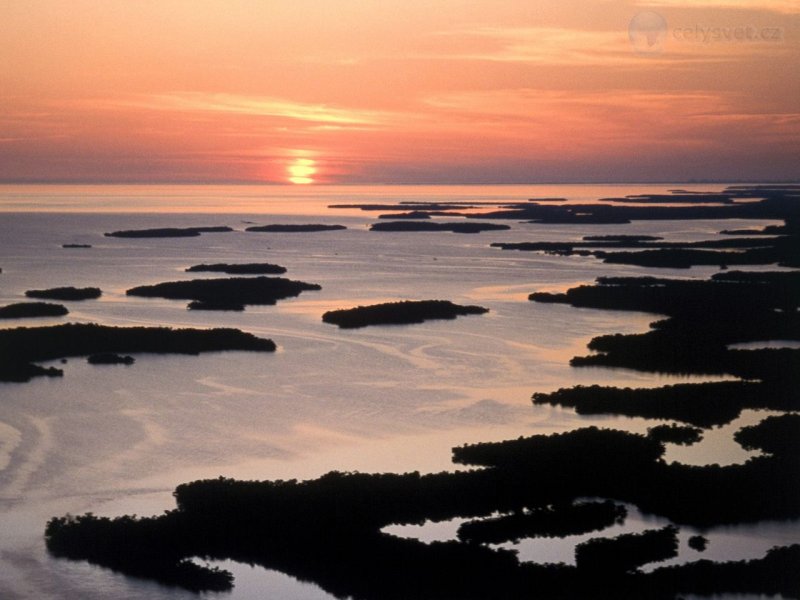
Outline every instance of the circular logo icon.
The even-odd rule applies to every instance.
[[[667,35],[667,23],[663,16],[658,13],[649,11],[644,11],[636,14],[631,20],[628,27],[629,39],[635,51],[642,54],[658,54],[663,52],[665,42]]]

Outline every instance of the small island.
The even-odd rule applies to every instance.
[[[312,224],[271,224],[270,225],[246,227],[245,231],[252,232],[294,233],[332,231],[348,229],[342,225]]]
[[[443,300],[426,300],[424,301],[406,301],[394,302],[330,311],[323,314],[322,318],[324,322],[337,325],[341,328],[358,328],[370,325],[385,325],[414,324],[421,323],[427,320],[446,319],[454,319],[458,316],[474,314],[484,314],[489,310],[479,306],[467,306],[459,305]]]
[[[68,244],[62,244],[62,248],[67,249],[85,249],[92,248],[92,245],[88,244],[70,243],[66,243]]]
[[[708,545],[708,539],[701,535],[694,535],[689,538],[687,542],[689,547],[698,552],[701,552],[705,551]]]
[[[133,357],[128,355],[124,355],[108,352],[104,352],[102,353],[98,353],[92,354],[87,357],[87,362],[96,365],[116,365],[120,364],[125,365],[131,365],[136,361]]]
[[[195,301],[188,307],[193,310],[202,309],[225,310],[242,310],[245,305],[274,305],[278,300],[297,296],[304,291],[321,290],[320,285],[286,279],[260,276],[216,279],[198,279],[182,281],[174,281],[135,287],[125,291],[128,296],[155,297]]]
[[[69,311],[63,305],[43,302],[21,302],[7,305],[0,307],[0,319],[12,319],[42,317],[54,317],[67,315]]]
[[[76,301],[99,298],[102,294],[100,288],[92,287],[78,288],[70,286],[68,287],[61,287],[37,290],[29,290],[25,292],[25,296],[33,298],[59,300],[68,301]]]
[[[238,264],[217,263],[213,264],[201,264],[192,266],[185,269],[186,272],[220,272],[228,274],[258,274],[256,275],[282,274],[286,272],[286,268],[281,266],[269,263],[248,263]]]
[[[135,230],[123,230],[103,234],[107,237],[126,238],[170,238],[197,237],[204,233],[230,232],[234,231],[231,227],[225,226],[209,226],[205,227],[171,228],[159,228]]]
[[[271,352],[276,350],[275,342],[235,329],[175,329],[164,327],[116,327],[93,324],[69,324],[41,327],[21,327],[10,329],[0,329],[0,381],[11,382],[25,382],[36,376],[63,377],[63,370],[53,367],[42,367],[33,363],[71,357],[108,353],[123,353],[194,354],[228,350]]]
[[[625,506],[606,500],[601,502],[586,502],[571,504],[558,504],[500,516],[465,522],[458,529],[458,540],[471,543],[496,544],[532,537],[562,538],[601,530],[616,524],[623,524],[628,513]]]
[[[371,225],[370,230],[375,231],[410,232],[433,232],[446,231],[456,233],[463,233],[472,234],[484,231],[494,231],[510,229],[509,225],[477,222],[439,222],[407,220],[403,221],[392,221],[375,223]]]

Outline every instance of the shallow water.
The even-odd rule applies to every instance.
[[[433,472],[452,468],[450,449],[459,444],[562,431],[593,424],[642,432],[655,422],[638,419],[576,416],[572,411],[531,405],[530,394],[577,384],[657,386],[689,379],[619,370],[569,367],[567,361],[599,333],[644,331],[656,315],[528,303],[529,292],[561,289],[605,275],[709,276],[716,269],[658,270],[603,264],[586,257],[557,257],[489,248],[490,242],[577,239],[584,235],[638,233],[690,240],[708,238],[721,227],[714,222],[659,222],[597,226],[544,226],[509,222],[513,230],[478,234],[368,232],[378,213],[324,209],[329,203],[410,200],[522,200],[534,196],[566,195],[582,200],[626,193],[661,191],[674,186],[586,186],[439,188],[210,188],[1,186],[0,201],[0,305],[21,300],[26,289],[68,285],[101,287],[100,300],[66,303],[71,313],[66,318],[5,321],[3,327],[42,325],[70,321],[115,325],[226,326],[272,338],[280,347],[275,354],[217,353],[195,357],[139,355],[133,366],[92,366],[78,358],[67,361],[64,377],[0,386],[0,598],[194,598],[192,594],[125,577],[84,563],[50,559],[41,536],[48,518],[66,513],[155,514],[173,507],[171,492],[179,482],[222,475],[248,479],[311,478],[332,470]],[[186,267],[203,262],[263,262],[287,266],[287,277],[320,284],[323,290],[238,313],[187,311],[183,301],[126,297],[125,290],[136,285],[213,275],[184,273]],[[325,310],[390,300],[430,298],[484,305],[490,313],[412,326],[341,330],[320,321]],[[237,586],[227,598],[281,597],[311,600],[329,595],[276,572],[236,565]],[[228,224],[238,231],[175,239],[120,239],[103,237],[104,232],[120,229]],[[687,462],[738,462],[748,453],[722,441],[673,451],[667,456]],[[244,233],[245,223],[342,223],[346,231],[293,234]],[[761,555],[761,546],[785,541],[785,530],[767,525],[747,534],[759,539],[751,555]],[[91,249],[63,249],[63,243],[92,243]],[[765,224],[738,220],[735,227]]]

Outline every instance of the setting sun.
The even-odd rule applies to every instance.
[[[315,166],[315,161],[307,158],[298,158],[293,160],[291,164],[286,168],[289,175],[288,180],[294,184],[309,184],[314,183],[314,179],[311,176],[315,174],[317,170]]]

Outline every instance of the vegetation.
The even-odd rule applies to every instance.
[[[668,425],[664,424],[648,428],[648,436],[660,442],[666,442],[683,445],[690,445],[701,441],[703,437],[703,430],[699,428],[672,424]]]
[[[781,385],[771,385],[759,382],[725,381],[691,384],[679,384],[653,388],[628,388],[606,387],[597,385],[563,388],[551,393],[534,393],[533,404],[550,404],[574,408],[578,414],[588,415],[603,414],[675,420],[704,428],[726,424],[736,419],[744,408],[762,409],[791,410],[799,405],[795,394]]]
[[[52,518],[46,529],[47,548],[55,555],[90,561],[126,573],[180,585],[179,566],[190,556],[230,558],[281,570],[301,579],[311,579],[335,595],[365,598],[524,598],[534,589],[544,597],[607,597],[610,588],[622,598],[669,597],[672,590],[736,590],[713,568],[694,579],[698,566],[690,564],[657,576],[631,571],[640,564],[674,555],[675,528],[611,540],[613,554],[601,550],[599,541],[588,542],[576,557],[579,566],[520,564],[511,552],[486,548],[476,541],[426,544],[379,533],[385,525],[462,517],[486,517],[496,511],[519,514],[501,525],[519,524],[518,537],[526,536],[527,516],[540,514],[546,530],[565,518],[577,497],[614,497],[675,521],[699,526],[771,518],[796,518],[800,509],[800,486],[788,476],[799,463],[777,457],[759,457],[744,465],[691,467],[660,462],[663,446],[649,438],[629,433],[591,428],[561,434],[455,448],[456,460],[488,466],[479,470],[423,475],[331,473],[313,481],[236,481],[222,478],[182,484],[174,492],[177,508],[158,517],[105,519],[91,516]],[[791,547],[761,560],[735,564],[749,575],[745,589],[779,589],[787,594],[800,592],[794,579],[765,572],[798,564],[799,553]],[[616,519],[622,514],[609,503],[594,509]],[[225,577],[204,573],[217,586]],[[463,530],[480,531],[481,526],[469,524]],[[584,515],[586,522],[596,522],[597,515]],[[198,589],[200,579],[192,579],[190,589]]]
[[[800,252],[797,248],[799,236],[795,234],[772,238],[738,238],[693,242],[665,242],[654,240],[646,240],[647,236],[596,236],[580,242],[543,242],[493,243],[492,246],[507,250],[535,251],[549,254],[593,256],[607,263],[628,264],[648,267],[671,268],[688,268],[698,265],[708,265],[724,267],[732,265],[760,265],[776,263],[785,266],[800,266]],[[622,248],[633,248],[638,250],[615,250]],[[614,251],[598,250],[613,247]]]
[[[0,381],[25,382],[36,376],[60,376],[64,373],[55,367],[43,368],[31,363],[69,357],[103,353],[143,352],[151,353],[197,354],[203,352],[234,350],[272,352],[277,348],[273,342],[235,329],[174,329],[162,327],[114,327],[91,324],[70,324],[30,328],[24,327],[0,330]]]
[[[270,225],[246,227],[245,231],[250,232],[263,232],[286,233],[313,232],[343,230],[347,228],[342,225],[312,224],[272,224]]]
[[[286,268],[278,265],[267,263],[253,263],[235,264],[218,263],[214,264],[202,264],[189,267],[184,271],[189,272],[222,272],[228,274],[282,274],[286,272]]]
[[[800,414],[795,413],[768,417],[756,425],[745,427],[734,433],[734,439],[747,450],[761,450],[770,454],[800,458]]]
[[[416,232],[448,231],[456,233],[478,233],[484,231],[493,231],[510,229],[509,225],[489,223],[463,222],[447,222],[415,221],[395,221],[381,222],[371,225],[370,230],[375,231]]]
[[[467,306],[459,305],[443,300],[426,300],[424,301],[408,301],[394,302],[330,311],[323,314],[322,320],[327,323],[335,324],[342,328],[358,328],[370,325],[385,325],[422,323],[427,320],[444,319],[454,319],[458,316],[473,314],[483,314],[489,310],[479,306]]]
[[[234,230],[230,227],[224,226],[210,226],[206,227],[168,228],[159,228],[135,230],[122,230],[103,234],[107,237],[130,238],[167,238],[190,237],[195,237],[199,236],[203,233],[222,232],[230,232]]]
[[[693,549],[699,552],[704,552],[708,545],[708,539],[701,535],[693,535],[688,540],[688,546]]]
[[[99,298],[102,294],[101,290],[95,287],[77,288],[71,287],[62,287],[38,290],[29,290],[24,293],[27,297],[68,301],[75,301]]]
[[[800,211],[797,200],[800,196],[800,190],[790,185],[776,185],[769,188],[741,187],[729,187],[722,194],[731,196],[731,202],[719,203],[719,193],[691,195],[691,205],[669,205],[689,196],[676,194],[662,197],[664,202],[653,203],[659,198],[652,196],[645,202],[635,202],[631,204],[580,204],[546,205],[535,202],[519,203],[497,211],[481,214],[480,218],[527,220],[533,223],[622,223],[641,220],[746,219],[775,219],[796,218]],[[635,196],[629,199],[637,200]]]
[[[601,530],[614,524],[622,524],[627,514],[626,507],[609,501],[547,506],[502,516],[466,522],[459,527],[458,536],[460,540],[473,543],[484,543],[497,544],[529,537],[563,537]]]
[[[612,538],[596,538],[577,545],[575,551],[576,566],[581,570],[588,570],[598,573],[600,577],[611,578],[614,574],[628,572],[650,562],[661,561],[677,556],[678,551],[677,528],[670,526],[655,530],[650,530],[636,534],[625,534]]]
[[[731,374],[746,379],[759,379],[785,391],[800,367],[800,352],[789,349],[731,350],[730,345],[743,342],[774,339],[800,340],[800,272],[771,272],[751,274],[732,272],[716,275],[710,280],[675,280],[646,277],[630,278],[598,278],[598,285],[573,288],[563,294],[533,293],[529,298],[541,302],[564,302],[576,306],[655,312],[667,315],[668,319],[652,323],[651,330],[643,334],[598,336],[588,346],[597,354],[572,359],[573,366],[602,365],[660,372],[716,374]]]
[[[377,217],[380,219],[422,219],[426,220],[432,218],[432,212],[424,211],[408,211],[410,212],[382,214]],[[437,213],[446,215],[449,213]]]
[[[88,356],[87,360],[90,364],[101,365],[114,365],[118,364],[131,365],[136,361],[133,357],[128,355],[124,355],[108,352],[101,353],[96,353]]]
[[[157,517],[108,519],[93,516],[52,518],[44,532],[49,552],[197,591],[231,589],[231,574],[188,563],[189,557],[227,558],[280,570],[302,580],[313,581],[338,598],[402,600],[413,598],[466,600],[496,598],[596,598],[673,600],[681,594],[758,593],[800,598],[800,545],[772,548],[762,559],[717,563],[705,560],[643,572],[639,566],[676,556],[678,525],[707,526],[800,518],[798,415],[784,415],[738,431],[735,438],[746,447],[766,451],[742,464],[692,466],[664,461],[664,442],[691,441],[702,433],[696,426],[652,426],[646,435],[591,427],[568,432],[454,447],[453,462],[474,468],[448,473],[365,474],[333,472],[311,481],[238,481],[222,478],[181,484],[175,491],[176,508]],[[725,272],[705,281],[638,278],[600,278],[594,286],[579,286],[561,294],[532,294],[531,300],[607,309],[646,311],[664,316],[642,334],[597,336],[589,344],[595,355],[573,358],[572,365],[603,365],[673,373],[732,374],[739,380],[638,389],[587,386],[534,395],[533,402],[574,406],[578,412],[620,414],[675,420],[704,428],[731,421],[744,408],[797,409],[800,352],[793,350],[730,350],[732,343],[800,337],[800,273],[776,272]],[[799,207],[800,188],[792,186],[733,187],[718,197],[677,191],[647,207],[631,202],[585,207],[525,203],[496,212],[497,218],[531,218],[553,222],[615,222],[635,218],[785,218],[787,239]],[[576,565],[520,563],[514,553],[484,544],[536,535],[562,535],[599,528],[624,518],[624,508],[616,503],[631,503],[644,513],[664,516],[674,524],[662,529],[589,541],[576,547]],[[465,518],[457,541],[426,544],[381,533],[387,525],[457,518]],[[728,240],[729,246],[663,247],[645,250],[709,252],[736,248],[740,253],[765,252],[761,259],[791,264],[790,242],[771,244]],[[604,236],[583,241],[617,248],[661,241],[618,236]],[[689,546],[702,552],[708,540],[692,535]],[[547,251],[603,251],[550,246]],[[685,206],[661,206],[678,201]]]
[[[14,303],[0,307],[0,319],[32,318],[33,317],[54,317],[67,315],[69,311],[64,305],[40,302],[22,302],[20,303]]]
[[[225,310],[241,310],[244,305],[272,305],[281,299],[297,296],[303,291],[321,289],[320,285],[280,278],[265,277],[241,278],[200,279],[166,282],[158,284],[135,287],[126,291],[127,295],[147,297],[158,297],[172,299],[193,300],[200,304],[193,304],[190,308],[198,309],[221,308]]]
[[[62,244],[62,248],[69,249],[86,249],[91,248],[93,247],[89,244],[81,244],[70,243],[66,244]]]

